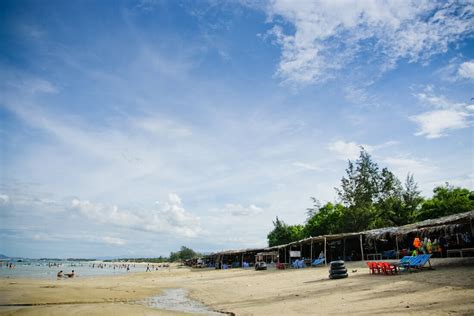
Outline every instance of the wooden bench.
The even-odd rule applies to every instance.
[[[474,248],[463,248],[459,249],[451,249],[447,250],[447,257],[451,256],[449,255],[455,253],[459,253],[460,257],[463,257],[463,253],[468,252],[474,252]]]

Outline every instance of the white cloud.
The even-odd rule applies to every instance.
[[[461,129],[469,126],[468,118],[469,114],[465,112],[456,110],[434,110],[410,117],[410,119],[419,125],[419,131],[414,135],[420,136],[424,136],[431,139],[441,137],[446,135],[445,132],[449,130]]]
[[[114,237],[106,236],[101,238],[103,242],[110,245],[121,246],[126,244],[127,243],[126,240],[120,238]]]
[[[322,168],[316,164],[307,163],[299,162],[296,162],[292,163],[293,166],[308,170],[315,171],[320,171],[324,169]]]
[[[471,60],[463,63],[459,66],[458,73],[460,77],[470,79],[474,79],[474,61]]]
[[[277,74],[286,81],[297,84],[305,84],[324,81],[334,77],[339,71],[355,61],[365,60],[368,65],[377,64],[382,72],[393,68],[399,59],[406,59],[410,62],[425,61],[435,54],[446,52],[450,43],[456,42],[474,29],[472,17],[474,11],[472,3],[422,1],[336,1],[330,0],[308,1],[274,0],[268,4],[266,11],[270,19],[276,24],[270,32],[282,48],[282,52]],[[294,31],[284,30],[282,20],[294,26]]]
[[[355,142],[347,142],[342,140],[338,140],[328,145],[328,149],[334,153],[335,153],[338,159],[347,160],[354,160],[358,158],[362,147],[369,152],[374,148],[372,146],[365,144],[359,144]]]
[[[409,173],[415,173],[418,175],[423,174],[423,175],[432,173],[437,169],[431,165],[428,160],[422,160],[410,157],[386,157],[381,160],[390,167],[394,169],[395,173],[399,175],[405,175]]]
[[[146,231],[167,234],[176,234],[186,237],[194,237],[202,232],[199,218],[188,212],[183,207],[178,194],[170,193],[167,201],[163,203],[157,202],[158,209],[144,210],[124,210],[120,209],[116,206],[105,205],[98,203],[93,203],[87,200],[72,199],[71,208],[88,219],[99,223],[115,225],[141,231]]]
[[[417,115],[410,116],[409,119],[418,124],[419,129],[415,135],[420,136],[424,136],[431,139],[445,136],[447,131],[466,128],[471,124],[469,119],[472,115],[473,106],[472,105],[454,102],[442,95],[435,95],[433,91],[433,87],[428,87],[424,92],[416,94],[415,95],[422,103],[436,109],[433,109]]]
[[[145,118],[136,118],[132,120],[133,124],[140,129],[155,134],[164,134],[171,135],[179,137],[180,136],[184,137],[185,136],[191,136],[192,132],[190,128],[179,124],[171,120],[155,117],[149,117]]]
[[[243,206],[239,204],[226,204],[223,209],[222,212],[226,214],[230,214],[229,213],[233,216],[251,216],[259,214],[265,211],[264,210],[264,209],[252,204],[247,207]]]
[[[10,197],[8,195],[4,194],[0,194],[0,205],[5,205],[9,203],[10,199]]]

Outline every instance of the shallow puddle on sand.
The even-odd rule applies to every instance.
[[[228,314],[213,311],[205,305],[197,301],[193,300],[189,298],[185,289],[165,289],[161,295],[156,296],[148,298],[143,301],[146,306],[159,309],[199,314],[202,315],[226,315]]]

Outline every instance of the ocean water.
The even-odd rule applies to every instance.
[[[50,262],[42,260],[25,259],[23,262],[13,262],[15,268],[7,268],[7,262],[2,262],[0,268],[0,278],[16,277],[37,278],[57,278],[57,273],[61,270],[65,273],[70,273],[74,269],[76,277],[88,277],[110,275],[119,275],[125,273],[138,272],[142,272],[146,271],[146,266],[139,264],[130,264],[130,271],[127,272],[126,268],[120,268],[117,264],[114,270],[113,265],[114,264],[110,263],[83,261],[52,261]],[[103,268],[98,267],[100,264],[105,265]]]

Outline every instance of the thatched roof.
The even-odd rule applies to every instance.
[[[345,238],[364,236],[369,239],[380,239],[395,238],[395,236],[401,237],[410,233],[418,232],[422,235],[440,232],[453,232],[460,226],[470,223],[474,218],[474,211],[468,211],[470,212],[461,213],[435,219],[431,219],[415,223],[397,227],[389,227],[360,232],[333,234],[307,238],[287,244],[264,248],[254,248],[235,250],[230,250],[213,253],[209,256],[226,255],[236,255],[246,253],[277,251],[282,248],[315,242],[338,240]]]
[[[460,226],[470,223],[474,217],[474,211],[468,211],[470,212],[461,213],[447,216],[435,219],[431,219],[419,222],[398,227],[391,227],[376,229],[364,232],[367,238],[376,239],[383,239],[396,236],[400,237],[408,234],[417,232],[423,235],[428,234],[448,231],[452,233],[454,231]]]

